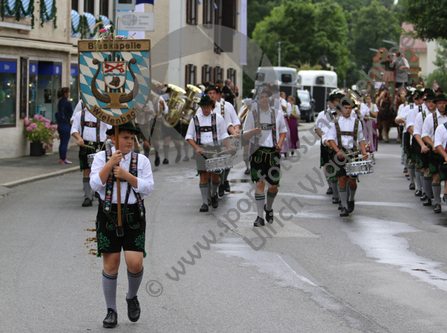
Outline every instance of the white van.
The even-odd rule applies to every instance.
[[[327,98],[330,91],[337,88],[337,75],[334,71],[318,70],[303,70],[298,72],[298,83],[299,89],[309,90],[311,96],[315,101],[315,111],[319,112],[326,109],[327,103]]]
[[[255,89],[264,84],[276,84],[279,86],[279,90],[286,93],[286,97],[291,95],[296,97],[296,91],[298,87],[298,80],[297,69],[289,67],[259,67],[257,71],[255,82]]]

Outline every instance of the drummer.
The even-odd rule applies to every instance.
[[[437,110],[433,113],[428,115],[423,124],[422,135],[422,140],[431,147],[429,158],[429,175],[433,175],[432,188],[435,203],[434,212],[437,213],[441,213],[440,196],[441,191],[439,170],[440,164],[444,162],[443,158],[435,148],[434,144],[435,136],[435,132],[439,125],[441,125],[447,122],[447,111],[446,107],[447,103],[447,98],[444,94],[440,95],[434,100],[436,105]]]
[[[205,161],[207,157],[207,152],[216,152],[220,151],[219,142],[223,142],[226,148],[232,152],[225,122],[221,115],[216,113],[211,113],[214,106],[214,102],[209,95],[203,96],[198,104],[201,108],[201,112],[195,115],[189,125],[185,140],[196,150],[196,163],[198,172],[200,176],[200,180],[199,185],[203,201],[200,212],[208,212],[208,196],[209,186],[208,179],[212,178],[211,201],[213,208],[218,208],[218,198],[217,191],[220,181],[220,177],[219,173],[215,173],[207,172]]]
[[[250,163],[251,171],[251,180],[256,183],[255,199],[257,210],[257,217],[254,223],[255,228],[265,225],[264,212],[268,223],[273,223],[273,203],[277,194],[281,174],[280,171],[280,152],[286,136],[287,127],[285,125],[283,113],[270,106],[270,99],[271,94],[268,90],[263,90],[260,95],[259,105],[252,106],[252,109],[247,116],[244,126],[244,138],[250,141],[251,151]],[[267,200],[265,200],[265,186],[266,180],[270,185],[267,194]]]
[[[357,187],[357,176],[347,176],[344,164],[358,155],[358,146],[360,146],[364,161],[368,158],[365,147],[365,140],[363,135],[362,124],[358,119],[351,117],[353,101],[350,102],[345,99],[337,106],[337,110],[342,112],[342,116],[335,119],[330,128],[323,138],[323,140],[326,140],[334,152],[334,158],[338,158],[338,162],[339,170],[337,171],[338,185],[338,189],[342,206],[342,210],[339,216],[346,217],[354,210],[355,202],[355,195]],[[349,183],[349,199],[347,191],[347,183]]]
[[[89,183],[91,170],[87,157],[89,154],[93,154],[101,150],[104,150],[104,142],[107,140],[106,131],[113,127],[101,121],[100,121],[87,109],[82,102],[82,110],[74,115],[71,130],[71,134],[77,141],[79,148],[79,155],[80,168],[83,173],[84,202],[82,203],[82,207],[87,207],[92,206],[93,200],[93,194]]]

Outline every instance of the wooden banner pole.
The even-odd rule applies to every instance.
[[[120,180],[118,177],[116,180],[117,185],[116,190],[117,188],[117,219],[118,224],[116,232],[118,237],[122,237],[124,234],[122,224],[121,200]],[[115,126],[115,146],[116,150],[119,150],[119,126]]]

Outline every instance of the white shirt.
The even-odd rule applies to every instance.
[[[421,137],[423,138],[427,136],[433,141],[434,141],[435,137],[435,133],[433,115],[435,114],[437,118],[438,123],[438,127],[446,122],[447,122],[447,116],[442,116],[440,112],[438,110],[433,114],[429,114],[426,118],[423,124],[422,133]]]
[[[220,144],[224,139],[229,137],[226,126],[224,120],[220,114],[216,114],[216,121],[217,139]],[[212,126],[211,119],[211,112],[208,116],[204,116],[202,112],[197,112],[196,116],[198,117],[199,124],[202,128],[202,126]],[[196,131],[194,121],[194,119],[192,119],[188,127],[187,133],[185,137],[185,142],[189,139],[196,141]],[[201,132],[201,145],[214,145],[212,131],[207,132]]]
[[[280,133],[285,133],[288,131],[284,119],[284,113],[279,111],[280,110],[275,110],[276,126],[276,136],[279,143]],[[270,129],[260,131],[263,132],[262,133],[258,141],[259,145],[263,147],[274,147],[273,140],[272,130]],[[267,112],[263,111],[259,107],[260,124],[271,124],[272,107]],[[244,133],[254,129],[255,125],[253,113],[254,112],[250,111],[246,118],[244,129]],[[255,143],[255,135],[250,140],[250,142]]]
[[[286,112],[288,117],[290,117],[292,113],[292,112],[294,108],[295,114],[300,115],[300,111],[298,105],[293,104],[293,108],[292,109],[292,104],[288,102],[287,104],[287,108]]]
[[[330,113],[333,111],[331,110],[327,111],[322,111],[319,113],[314,125],[314,130],[320,130],[324,135],[330,129],[332,121],[333,121],[330,115]]]
[[[96,127],[90,127],[84,126],[84,132],[82,133],[81,122],[81,118],[82,112],[79,112],[74,115],[73,119],[73,123],[71,129],[70,134],[76,133],[80,134],[84,141],[91,141],[96,142]],[[107,130],[112,128],[112,126],[101,121],[100,124],[100,142],[104,142],[107,138],[106,133]],[[92,122],[97,123],[98,119],[89,111],[85,108],[85,122]]]
[[[441,146],[445,149],[447,146],[447,130],[443,124],[442,126],[438,126],[435,132],[435,138],[434,142],[435,148],[439,146]]]
[[[418,113],[416,116],[414,121],[413,136],[418,135],[420,135],[422,138],[423,122],[423,113],[424,112],[425,112],[425,119],[431,112],[429,111],[423,111]]]
[[[70,122],[73,122],[74,121],[74,117],[78,112],[82,111],[82,103],[80,99],[76,106],[73,112],[72,116],[70,120]]]
[[[287,110],[287,101],[285,99],[281,98],[280,97],[280,102],[282,107],[286,107]],[[282,111],[285,111],[283,110],[285,109],[281,108]]]
[[[340,131],[353,132],[356,119],[351,117],[347,118],[341,116],[337,118],[340,127]],[[338,146],[337,132],[336,130],[335,123],[331,123],[331,127],[323,139],[328,141],[331,140],[335,141],[336,145]],[[354,147],[353,137],[349,135],[341,135],[342,145],[344,148],[351,149]],[[359,121],[357,133],[357,143],[365,141],[362,128],[362,123],[363,122]]]
[[[417,108],[417,106],[413,103],[411,103],[401,109],[400,107],[397,115],[395,119],[400,118],[405,120],[404,134],[405,133],[407,132],[408,122],[408,115],[412,109]]]
[[[215,113],[219,115],[224,119],[226,128],[227,128],[233,125],[231,117],[229,113],[229,109],[225,108],[225,105],[223,109],[221,103],[217,102],[216,101],[214,109],[210,112],[213,113]],[[199,114],[203,114],[201,107],[200,106],[196,113],[197,115]],[[208,125],[203,125],[206,126]],[[222,112],[223,110],[223,114]]]
[[[131,187],[141,196],[142,200],[154,189],[154,183],[151,165],[147,157],[141,154],[138,154],[137,176],[138,182],[138,188]],[[106,163],[106,155],[104,151],[96,153],[91,167],[90,182],[91,188],[99,194],[101,200],[105,201],[106,188],[107,180],[103,185],[99,173],[102,170]],[[122,160],[119,165],[128,172],[131,156],[131,151],[128,154],[124,155]],[[122,180],[120,188],[121,192],[121,204],[125,200],[128,183]],[[112,203],[117,204],[117,187],[114,183],[112,198]],[[135,204],[137,200],[132,190],[130,192],[128,204]],[[112,156],[116,149],[112,146]]]
[[[233,125],[234,126],[241,125],[240,119],[239,119],[237,114],[233,105],[227,101],[226,101],[223,99],[221,99],[221,103],[224,103],[225,110],[225,114],[227,115],[229,114],[231,118],[231,122]]]

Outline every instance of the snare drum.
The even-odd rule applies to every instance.
[[[368,174],[373,173],[373,164],[374,164],[372,160],[367,160],[365,161],[358,161],[354,162],[346,163],[346,168],[345,166],[347,176],[354,176]]]
[[[92,164],[95,156],[97,154],[95,153],[91,154],[88,154],[87,157],[87,161],[90,168]]]
[[[231,155],[232,154],[225,154],[219,157],[206,159],[205,162],[206,172],[218,172],[220,171],[229,169],[233,167],[233,159]]]

